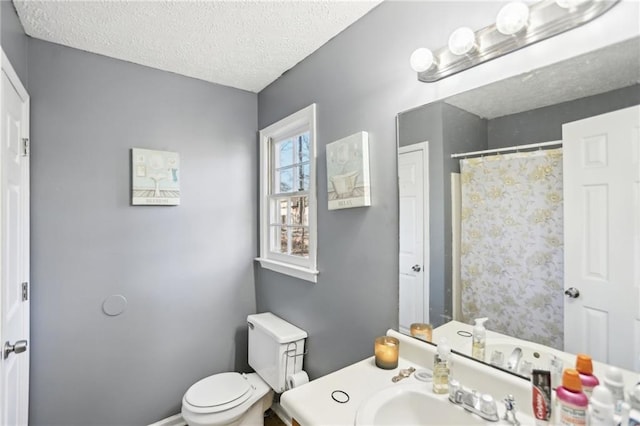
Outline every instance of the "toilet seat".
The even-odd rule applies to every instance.
[[[195,411],[200,412],[215,413],[231,409],[243,403],[249,399],[253,393],[253,389],[246,376],[236,372],[228,372],[213,375],[205,378],[192,385],[185,394],[184,399]]]

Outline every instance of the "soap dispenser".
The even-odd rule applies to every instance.
[[[486,330],[483,324],[489,319],[485,317],[486,318],[481,318],[475,319],[475,326],[473,327],[472,340],[472,357],[484,362],[485,360],[486,334]]]
[[[448,387],[451,364],[451,349],[446,339],[447,338],[442,338],[437,347],[437,352],[434,356],[433,379],[433,393],[438,394],[444,394],[448,393]]]

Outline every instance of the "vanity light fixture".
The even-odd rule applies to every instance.
[[[411,66],[418,74],[418,79],[423,82],[433,82],[487,61],[585,24],[606,12],[621,0],[544,0],[528,5],[521,1],[516,1],[506,4],[498,13],[496,23],[476,31],[465,27],[459,28],[452,33],[447,46],[434,51],[423,47],[413,52],[410,59]]]

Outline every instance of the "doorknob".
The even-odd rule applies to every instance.
[[[417,264],[413,266],[412,267],[411,269],[415,272],[420,272],[421,270],[421,266]]]
[[[4,345],[4,359],[8,358],[8,357],[12,352],[16,354],[19,354],[26,351],[27,347],[27,340],[19,340],[13,345],[10,344],[7,340]]]
[[[574,299],[579,297],[580,293],[578,289],[574,287],[571,287],[566,290],[565,290],[564,294],[568,296],[570,298],[574,298]]]

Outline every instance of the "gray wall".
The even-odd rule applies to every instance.
[[[444,212],[444,171],[443,164],[444,126],[443,113],[444,103],[436,102],[398,114],[398,146],[406,146],[426,141],[429,143],[429,162],[428,166],[429,192],[429,305],[429,320],[436,326],[445,322],[443,316],[447,315],[445,303],[445,281],[446,275],[444,271],[445,258],[444,247],[445,243]]]
[[[215,372],[247,369],[246,315],[256,311],[252,260],[257,244],[256,222],[257,196],[257,95],[128,63],[30,38],[28,56],[32,122],[32,311],[30,425],[145,425],[179,412],[183,392],[199,379]],[[176,207],[129,206],[131,147],[176,151],[181,155],[181,205]],[[109,317],[100,310],[104,299],[113,294],[123,294],[129,301],[127,309],[121,316]]]
[[[24,86],[28,88],[27,69],[27,58],[28,38],[25,34],[16,12],[10,0],[0,0],[0,42],[4,51]]]
[[[450,173],[459,171],[459,162],[450,158],[452,153],[465,152],[479,146],[486,148],[487,144],[486,121],[472,114],[443,102],[435,102],[398,114],[398,142],[400,147],[424,141],[429,141],[429,195],[430,295],[429,320],[436,326],[445,323],[452,318],[451,305],[452,294],[451,287],[452,248],[451,221],[451,186]]]
[[[27,38],[9,2],[2,1],[2,45],[30,91],[32,103],[32,253],[31,424],[36,425],[145,424],[178,412],[183,391],[197,380],[216,371],[246,369],[246,314],[258,310],[270,310],[309,331],[309,354],[305,359],[311,377],[318,377],[371,354],[374,337],[397,325],[397,200],[395,115],[435,96],[432,87],[418,82],[406,59],[421,45],[445,45],[449,31],[464,23],[479,28],[495,15],[500,5],[479,5],[477,13],[462,18],[469,5],[431,2],[386,2],[292,69],[260,94],[260,127],[257,123],[257,96]],[[313,102],[318,102],[320,208],[319,283],[314,285],[259,269],[251,260],[257,253],[257,130]],[[373,207],[327,212],[325,144],[361,130],[370,132]],[[129,207],[129,149],[134,146],[181,152],[183,203],[178,207]],[[128,310],[118,317],[108,318],[99,310],[105,297],[122,292],[129,300]]]
[[[32,343],[31,424],[145,424],[178,412],[181,396],[189,385],[207,374],[246,366],[245,314],[255,311],[272,311],[310,332],[305,368],[314,378],[371,355],[374,337],[397,325],[398,281],[398,230],[395,114],[438,98],[440,85],[419,84],[407,61],[414,48],[444,46],[451,31],[462,25],[480,29],[494,18],[502,3],[428,2],[385,2],[260,92],[257,96],[34,40],[27,42],[14,15],[6,15],[7,5],[2,3],[2,44],[26,84],[32,96],[33,249],[32,254]],[[312,284],[258,268],[250,259],[257,254],[257,128],[262,128],[314,102],[318,104],[319,283]],[[372,207],[327,211],[325,144],[362,130],[370,132]],[[180,151],[182,158],[183,205],[179,207],[132,207],[128,205],[129,149],[134,146]],[[122,292],[131,302],[123,315],[109,319],[99,311],[105,296]]]
[[[640,104],[640,84],[635,85],[601,94],[562,103],[493,119],[488,121],[487,129],[489,140],[489,148],[496,148],[558,140],[562,140],[562,124]]]
[[[398,326],[398,220],[397,157],[395,118],[397,113],[425,103],[435,95],[435,86],[417,82],[415,73],[410,69],[408,58],[416,47],[446,45],[449,31],[463,24],[480,28],[493,18],[500,7],[499,2],[483,4],[473,13],[469,13],[469,4],[457,2],[384,2],[360,20],[326,44],[259,94],[259,128],[264,127],[314,102],[318,104],[318,226],[319,230],[318,259],[320,273],[317,284],[313,284],[257,268],[256,291],[259,311],[271,311],[307,330],[309,354],[305,358],[305,368],[312,378],[321,376],[372,354],[374,337]],[[326,144],[361,130],[370,132],[370,158],[372,207],[327,211]],[[445,258],[439,247],[433,254]]]

